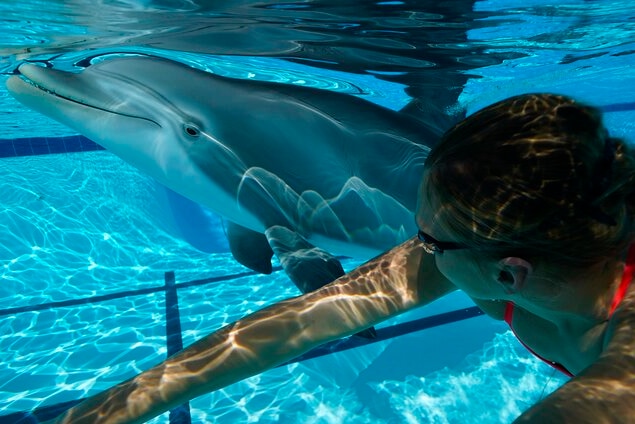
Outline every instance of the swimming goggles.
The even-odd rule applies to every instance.
[[[449,242],[436,240],[436,239],[419,229],[418,234],[418,239],[423,243],[423,247],[426,252],[430,254],[442,253],[447,250],[455,250],[468,248],[468,246],[462,244],[457,242]]]

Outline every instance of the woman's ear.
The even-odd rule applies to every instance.
[[[515,257],[508,257],[498,261],[500,271],[497,280],[503,286],[506,293],[510,294],[519,292],[524,286],[526,280],[533,271],[532,265],[527,261],[521,258]]]

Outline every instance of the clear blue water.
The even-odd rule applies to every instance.
[[[572,95],[604,108],[606,122],[613,135],[635,140],[635,55],[635,8],[630,1],[536,1],[476,1],[468,14],[460,13],[471,25],[450,23],[448,10],[420,10],[403,2],[381,2],[369,7],[347,7],[325,2],[262,2],[257,8],[247,2],[133,1],[73,2],[52,1],[0,2],[0,71],[8,75],[21,60],[55,59],[56,66],[70,68],[81,58],[98,52],[151,50],[221,74],[315,86],[357,95],[397,110],[412,97],[407,85],[430,79],[429,91],[441,89],[444,78],[465,79],[454,107],[472,111],[507,96],[530,91],[553,91]],[[81,398],[107,388],[166,357],[163,272],[175,270],[178,283],[216,276],[220,281],[178,288],[184,344],[188,344],[228,322],[298,292],[281,271],[269,276],[250,275],[230,257],[218,217],[201,211],[196,224],[208,239],[203,250],[195,248],[186,235],[173,198],[161,187],[106,151],[0,159],[0,311],[19,311],[0,315],[0,416]],[[191,402],[193,422],[438,423],[506,423],[565,381],[523,350],[503,325],[482,317],[438,327],[373,345],[275,369]],[[23,108],[0,89],[0,139],[74,134],[71,130]],[[384,325],[389,325],[470,305],[466,297],[456,295]],[[89,303],[27,311],[28,307],[79,299],[98,299]],[[424,46],[435,51],[430,57],[410,53]],[[360,262],[351,260],[343,263],[348,270]],[[168,423],[167,415],[153,422]]]

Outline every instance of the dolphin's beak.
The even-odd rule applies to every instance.
[[[80,74],[53,69],[33,64],[25,63],[18,68],[19,74],[10,77],[7,82],[8,91],[24,104],[38,111],[66,123],[65,116],[70,114],[72,110],[86,109],[82,113],[89,113],[90,108],[124,117],[139,119],[160,125],[148,117],[142,116],[128,105],[126,101],[127,96],[118,89],[120,77],[114,74],[104,74],[102,78],[85,79]]]
[[[81,104],[87,105],[86,92],[94,92],[98,90],[87,90],[86,82],[81,80],[78,74],[53,69],[26,63],[18,67],[19,75],[10,77],[7,83],[9,91],[21,100],[20,95],[26,95],[38,93],[40,90],[39,96],[50,95]],[[114,102],[112,98],[109,99],[102,94],[103,99],[92,100],[91,103],[96,104],[105,104]]]

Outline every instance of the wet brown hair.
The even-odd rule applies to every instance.
[[[598,110],[567,97],[549,94],[528,94],[510,98],[492,105],[472,115],[449,130],[427,158],[421,195],[437,212],[435,216],[455,237],[455,241],[495,254],[516,255],[537,259],[548,258],[573,267],[593,264],[605,256],[616,255],[632,237],[632,220],[635,203],[635,158],[631,149],[621,140],[609,137]]]

